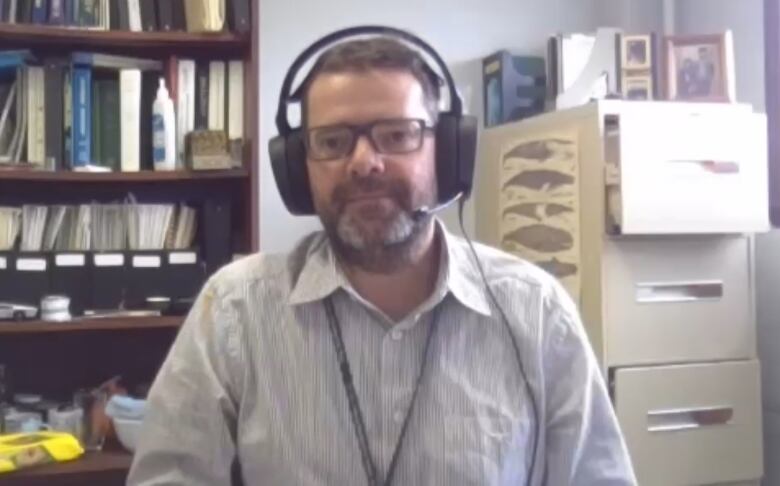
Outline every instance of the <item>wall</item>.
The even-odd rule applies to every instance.
[[[294,218],[288,214],[278,195],[267,156],[267,140],[277,132],[273,121],[281,83],[287,68],[296,54],[317,38],[335,29],[362,23],[379,23],[411,29],[434,45],[453,68],[455,78],[472,113],[481,114],[482,106],[481,94],[480,59],[500,48],[507,48],[516,53],[544,54],[546,38],[557,31],[588,31],[595,27],[598,15],[596,4],[601,0],[484,0],[477,2],[470,0],[398,0],[391,2],[371,2],[356,0],[261,0],[260,5],[260,82],[261,164],[260,177],[260,246],[262,251],[286,251],[300,236],[320,226],[315,218]],[[467,210],[467,227],[473,227],[473,215]],[[446,217],[448,224],[455,220],[452,211]]]
[[[762,369],[765,443],[765,476],[763,485],[780,486],[780,465],[775,459],[780,453],[780,389],[777,385],[780,381],[780,301],[777,297],[777,290],[780,286],[780,229],[756,238],[756,279],[757,301],[758,345]],[[709,33],[731,28],[734,33],[738,100],[751,103],[758,110],[765,111],[765,102],[763,23],[763,6],[761,0],[677,0],[675,16],[678,31],[684,33]]]

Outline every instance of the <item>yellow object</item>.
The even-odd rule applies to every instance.
[[[5,473],[32,466],[54,462],[63,462],[75,459],[85,453],[78,440],[71,434],[55,432],[34,432],[6,435],[0,435],[0,473]]]

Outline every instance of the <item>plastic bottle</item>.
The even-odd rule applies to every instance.
[[[156,99],[153,105],[152,125],[153,159],[155,170],[162,171],[170,171],[176,169],[176,136],[174,106],[165,84],[164,78],[160,78]]]

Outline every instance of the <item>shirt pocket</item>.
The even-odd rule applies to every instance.
[[[499,485],[501,476],[502,464],[511,439],[511,425],[508,420],[490,417],[484,417],[444,416],[445,460],[449,484],[470,485]]]

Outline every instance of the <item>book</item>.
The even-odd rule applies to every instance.
[[[33,60],[33,56],[29,50],[6,50],[4,51],[0,51],[0,71],[7,69],[15,69],[21,66],[23,66],[30,61]]]
[[[225,0],[227,3],[227,17],[230,30],[237,33],[246,34],[251,31],[251,25],[250,0]]]
[[[64,108],[63,87],[65,76],[66,67],[63,61],[55,59],[47,61],[44,66],[45,102],[45,152],[46,168],[53,170],[63,169],[64,159],[64,128],[63,124]]]
[[[118,20],[119,30],[130,31],[130,22],[129,17],[130,17],[128,0],[115,0],[117,5]]]
[[[152,32],[158,30],[157,21],[157,10],[155,4],[156,0],[139,0],[140,4],[142,27],[142,31]]]
[[[208,115],[209,101],[209,62],[200,60],[196,62],[196,79],[195,122],[194,128],[197,130],[204,130],[208,129],[209,121]]]
[[[141,89],[140,131],[140,162],[141,170],[154,170],[153,155],[152,125],[153,113],[153,106],[159,84],[160,74],[149,71],[142,72]]]
[[[120,170],[121,164],[121,142],[120,137],[121,129],[120,112],[121,108],[120,104],[119,79],[101,80],[100,94],[101,116],[103,128],[101,134],[102,138],[100,158],[102,165],[116,171]]]
[[[228,62],[228,77],[227,130],[229,140],[240,140],[244,138],[244,63],[240,60],[232,60]]]
[[[128,8],[129,28],[130,31],[139,32],[143,30],[140,6],[140,0],[127,0],[128,4]]]
[[[90,28],[99,28],[101,25],[101,2],[98,0],[76,0],[77,10],[77,25]]]
[[[49,0],[49,8],[48,23],[52,25],[65,25],[65,15],[64,4],[63,0]]]
[[[74,169],[90,165],[92,161],[91,152],[91,113],[92,71],[87,67],[73,65],[71,72],[72,94],[72,107],[71,144],[72,148],[71,159],[71,165]]]
[[[24,24],[28,24],[32,22],[32,18],[33,0],[18,0],[17,11],[17,23]]]
[[[47,5],[46,0],[34,0],[33,3],[31,18],[33,24],[47,24]]]
[[[190,59],[179,59],[177,77],[178,83],[176,108],[177,106],[177,119],[176,123],[177,133],[177,139],[176,144],[179,154],[178,161],[184,161],[185,145],[185,136],[194,129],[195,87],[195,61]]]
[[[160,31],[171,31],[175,30],[174,25],[173,4],[172,0],[157,0],[157,14],[158,26]]]
[[[72,103],[72,75],[71,70],[66,70],[64,75],[63,90],[64,109],[63,116],[63,142],[64,146],[63,155],[63,168],[72,169],[72,160],[71,156],[73,151],[72,148],[72,122],[73,118]]]
[[[187,32],[218,32],[223,30],[225,18],[224,0],[186,0],[184,4]]]
[[[116,69],[127,69],[150,70],[162,71],[163,67],[162,62],[156,60],[98,53],[84,52],[79,51],[71,53],[71,60],[74,65],[89,66],[101,68]]]
[[[27,66],[27,102],[28,122],[27,145],[27,162],[42,167],[45,165],[45,132],[44,71],[42,66]]]
[[[184,0],[168,0],[172,3],[173,23],[173,30],[178,31],[186,31],[187,29],[186,18],[184,4]]]
[[[92,100],[91,106],[92,110],[91,152],[92,156],[91,164],[97,166],[104,166],[101,156],[102,152],[102,129],[103,125],[102,116],[103,110],[101,103],[100,95],[102,88],[102,81],[93,79],[91,96]]]
[[[225,71],[225,61],[211,61],[209,64],[209,85],[208,130],[225,130],[225,88],[226,84]]]
[[[8,10],[5,21],[11,24],[15,24],[17,21],[17,16],[18,4],[19,0],[6,0],[8,6]]]
[[[141,71],[136,69],[125,69],[120,71],[120,121],[121,131],[120,135],[121,151],[121,171],[126,172],[135,172],[140,170],[140,124],[141,102]]]
[[[108,29],[114,31],[118,30],[122,30],[120,23],[120,19],[119,4],[122,3],[122,0],[109,0],[109,9],[108,7],[109,16]]]

